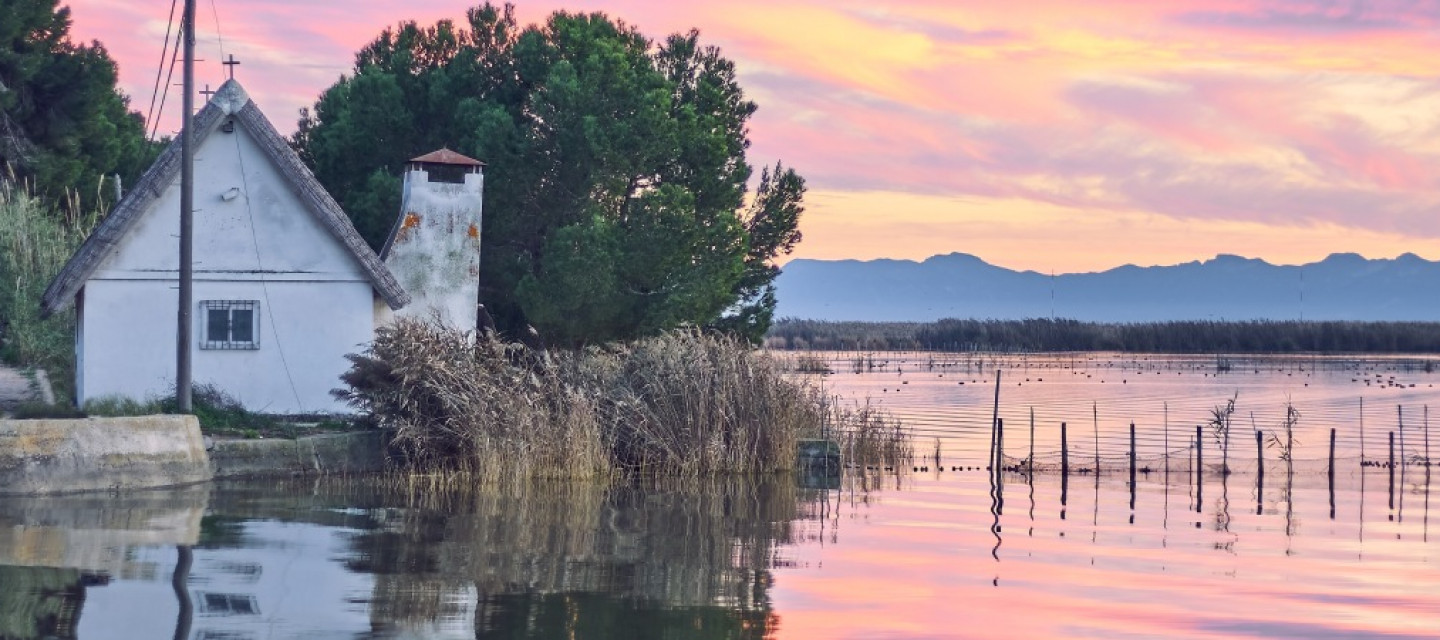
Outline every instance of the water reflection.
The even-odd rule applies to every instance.
[[[501,488],[421,490],[369,482],[227,483],[184,490],[76,498],[4,498],[0,509],[0,638],[245,638],[332,635],[379,638],[508,637],[659,637],[730,638],[765,637],[775,626],[769,600],[773,567],[788,565],[780,547],[795,541],[802,510],[827,509],[834,489],[805,489],[802,477],[780,476],[676,483],[518,483]]]
[[[535,621],[520,637],[542,637],[551,623],[516,613],[516,607],[535,613],[551,612],[558,601],[571,603],[571,623],[579,626],[579,607],[596,620],[636,608],[634,603],[649,602],[684,608],[697,615],[708,608],[727,613],[763,635],[767,618],[768,567],[775,563],[777,543],[789,541],[797,504],[796,483],[787,476],[752,482],[734,478],[675,486],[574,484],[520,485],[497,490],[426,493],[415,495],[415,507],[384,528],[358,537],[352,570],[380,574],[372,616],[378,627],[416,617],[431,618],[445,594],[472,588],[482,605],[475,613],[475,630],[510,629],[512,620]],[[580,593],[606,593],[606,598],[566,600],[557,596]]]
[[[1440,582],[1430,565],[1435,550],[1420,543],[1421,522],[1392,524],[1389,538],[1367,543],[1363,564],[1352,555],[1359,518],[1359,475],[1343,474],[1336,481],[1337,521],[1327,518],[1331,494],[1325,474],[1288,474],[1260,514],[1247,509],[1224,515],[1223,491],[1215,491],[1193,523],[1216,525],[1166,530],[1169,484],[1147,479],[1132,485],[1124,474],[1104,474],[1099,478],[1092,522],[1065,521],[1054,511],[997,516],[992,492],[1003,486],[984,474],[920,474],[870,509],[849,513],[865,527],[849,526],[838,549],[796,548],[801,566],[778,570],[773,597],[783,637],[867,638],[1056,637],[1212,637],[1219,628],[1290,629],[1317,637],[1420,636],[1440,623],[1433,595]],[[1068,483],[1059,475],[1015,475],[1033,486],[1041,506],[1058,502]],[[1032,535],[1004,537],[1003,546],[995,546],[998,533],[1022,521],[1032,526]],[[1205,483],[1224,483],[1212,466]],[[1424,490],[1418,482],[1411,489],[1418,501]],[[1238,475],[1229,480],[1249,483],[1257,479]],[[1136,496],[1133,522],[1129,505],[1132,490]],[[1188,482],[1177,475],[1177,489]]]
[[[1007,469],[811,477],[804,475],[673,483],[521,483],[489,488],[426,488],[370,482],[237,483],[120,496],[0,499],[0,638],[229,638],[306,637],[389,638],[693,638],[1208,637],[1222,630],[1295,631],[1333,637],[1424,635],[1440,625],[1433,593],[1440,588],[1428,539],[1428,474],[1418,469],[1397,489],[1424,503],[1425,517],[1373,523],[1380,533],[1360,543],[1364,474],[1285,473],[1267,498],[1257,477],[1175,473],[1173,486],[1159,474],[1093,473],[1075,500],[1093,499],[1091,520],[1066,518],[1056,504],[1069,501],[1067,478],[1013,466]],[[1201,501],[1203,484],[1255,483],[1260,510],[1227,512],[1223,486]],[[1024,481],[1032,508],[1003,510],[1005,486]],[[1199,506],[1173,505],[1184,525],[1169,529],[1170,493],[1188,486]],[[1028,535],[1003,537],[1007,527],[1028,526]]]
[[[42,499],[0,498],[0,592],[0,638],[78,638],[81,614],[86,608],[87,592],[110,584],[112,579],[155,580],[164,575],[162,564],[131,553],[134,547],[193,544],[199,539],[201,518],[209,495],[209,487],[195,486],[177,489],[137,492],[120,501],[106,495],[59,496]]]

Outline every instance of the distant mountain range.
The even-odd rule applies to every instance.
[[[776,318],[881,321],[929,321],[944,318],[1011,319],[1054,317],[1099,322],[1134,322],[1180,320],[1296,320],[1440,321],[1440,264],[1408,253],[1395,258],[1370,260],[1353,253],[1333,254],[1319,262],[1295,266],[1273,265],[1261,260],[1228,255],[1170,266],[1140,267],[1129,265],[1101,272],[1054,275],[997,267],[969,254],[953,253],[916,262],[907,260],[837,261],[798,259],[786,264],[776,282],[779,297]]]

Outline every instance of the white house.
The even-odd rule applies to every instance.
[[[253,410],[274,413],[339,413],[351,410],[330,394],[349,365],[344,354],[357,352],[373,339],[375,328],[401,310],[473,329],[475,320],[481,189],[480,163],[451,152],[418,157],[406,173],[405,204],[388,248],[397,262],[388,265],[367,246],[348,219],[236,81],[230,79],[212,97],[193,119],[195,152],[192,365],[194,383],[216,385]],[[53,281],[41,300],[45,313],[76,307],[76,394],[78,403],[110,395],[142,399],[172,394],[175,384],[180,168],[178,137],[111,211]],[[430,181],[430,171],[459,173],[459,183]]]

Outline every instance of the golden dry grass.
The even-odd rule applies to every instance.
[[[686,328],[629,343],[571,351],[540,351],[525,346],[405,319],[378,332],[376,340],[365,353],[350,356],[354,367],[342,378],[349,388],[335,393],[395,432],[394,443],[406,470],[425,475],[421,482],[442,485],[464,478],[539,477],[592,477],[631,473],[683,476],[777,471],[795,467],[797,440],[827,434],[845,440],[857,454],[895,453],[906,446],[899,425],[871,407],[840,411],[802,383],[786,378],[771,357],[734,337]]]

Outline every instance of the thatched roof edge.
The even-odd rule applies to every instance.
[[[322,225],[347,248],[366,273],[375,289],[392,309],[398,309],[409,303],[410,297],[394,276],[358,233],[344,212],[234,80],[229,80],[195,116],[193,122],[196,148],[217,129],[224,118],[230,115],[253,136],[258,145],[288,180],[292,189]],[[42,296],[42,313],[48,315],[68,307],[80,290],[138,220],[176,179],[180,171],[181,143],[178,135],[90,235],[52,281]],[[236,103],[244,103],[236,111]]]

